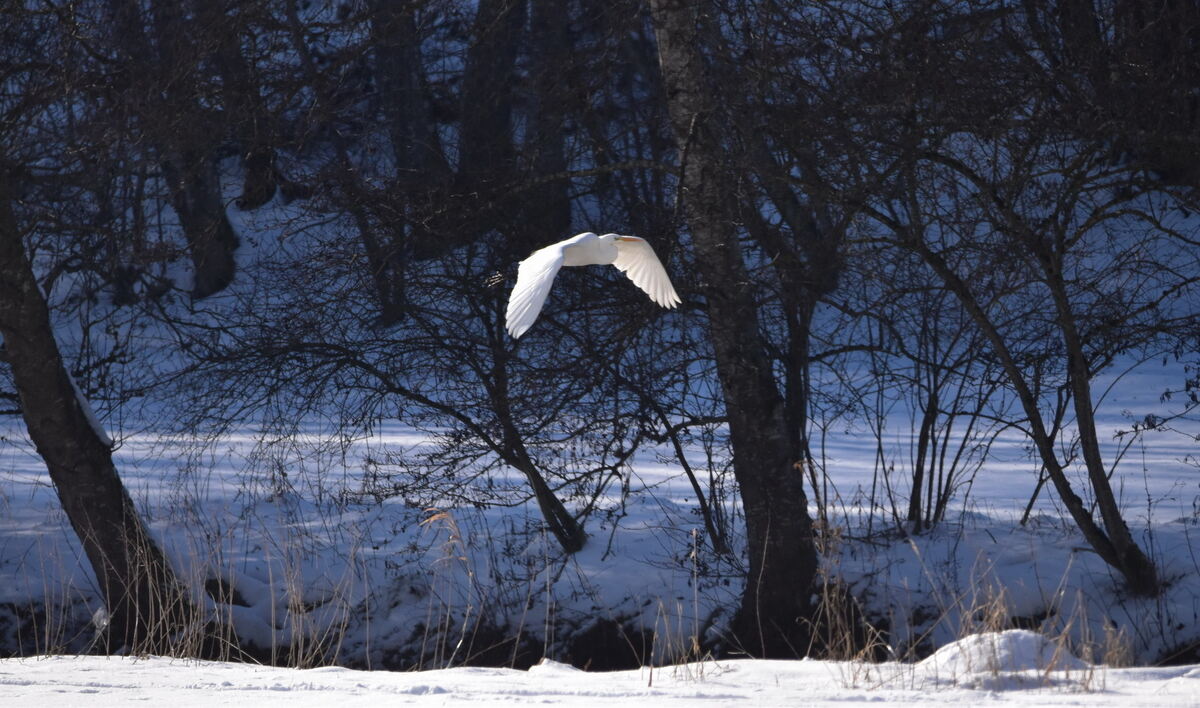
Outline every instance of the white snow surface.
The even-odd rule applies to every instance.
[[[919,663],[927,671],[953,676],[969,673],[1015,672],[1058,668],[1079,671],[1089,666],[1060,645],[1056,645],[1043,635],[1027,630],[1010,630],[1005,632],[987,632],[971,635],[943,647]]]
[[[212,705],[311,706],[518,704],[589,706],[617,701],[652,701],[655,706],[817,706],[883,702],[892,705],[965,705],[985,700],[989,705],[1089,706],[1200,706],[1200,666],[1116,669],[1090,666],[1073,657],[1059,655],[1050,665],[1033,633],[1016,630],[984,637],[970,637],[942,649],[936,656],[960,658],[975,655],[985,643],[991,652],[1005,656],[1005,667],[947,673],[945,663],[937,679],[929,678],[926,664],[860,664],[852,662],[740,660],[716,661],[606,673],[586,672],[548,660],[525,671],[497,668],[458,668],[413,672],[361,671],[332,667],[305,670],[151,657],[63,656],[0,660],[0,696],[6,706],[126,706],[137,700],[177,708]]]

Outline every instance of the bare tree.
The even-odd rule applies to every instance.
[[[129,393],[112,382],[123,378],[119,370],[141,350],[116,331],[136,317],[120,310],[133,300],[138,277],[125,274],[130,253],[145,268],[171,257],[147,253],[145,214],[154,199],[145,189],[147,179],[137,149],[130,150],[119,110],[112,110],[108,72],[117,69],[103,54],[103,34],[86,30],[103,12],[94,7],[48,5],[40,8],[6,6],[0,13],[0,61],[9,90],[0,97],[0,351],[27,431],[44,462],[67,517],[94,572],[104,611],[95,614],[104,649],[229,656],[236,651],[236,638],[212,625],[181,583],[141,519],[115,468],[111,442],[84,391],[117,403]],[[76,326],[61,326],[70,316]]]
[[[748,275],[730,200],[731,186],[738,181],[725,160],[729,126],[722,123],[716,91],[705,69],[704,39],[701,30],[712,8],[703,3],[656,0],[651,6],[667,100],[682,165],[681,188],[696,256],[695,265],[708,312],[710,333],[730,431],[735,473],[745,511],[749,558],[747,585],[733,629],[746,651],[759,656],[793,656],[808,651],[806,623],[810,611],[809,592],[816,570],[817,558],[800,465],[785,418],[786,399],[780,394],[761,333],[753,285]]]
[[[121,481],[111,458],[111,443],[65,367],[54,336],[46,303],[25,250],[22,231],[12,207],[18,191],[12,165],[6,165],[0,180],[0,331],[27,430],[44,462],[68,518],[94,570],[108,616],[102,624],[109,648],[171,653],[176,651],[178,635],[197,619],[195,611],[164,556],[147,531]]]
[[[1038,68],[1035,56],[1012,50],[1030,39],[990,12],[971,12],[952,19],[918,12],[908,26],[916,31],[897,35],[889,58],[904,85],[936,88],[939,101],[915,99],[925,110],[912,112],[913,95],[897,95],[885,142],[896,162],[878,169],[879,205],[864,208],[894,235],[895,243],[918,257],[955,299],[986,341],[1025,417],[1020,423],[1029,434],[1048,477],[1090,545],[1140,594],[1155,594],[1161,588],[1154,564],[1136,543],[1125,522],[1110,481],[1113,471],[1101,452],[1091,382],[1123,353],[1159,349],[1195,316],[1196,260],[1176,224],[1181,195],[1143,176],[1135,166],[1113,161],[1108,135],[1063,130],[1061,97],[1053,90],[1056,68]],[[1073,487],[1066,464],[1054,445],[1068,409],[1088,484],[1100,514],[1099,523]],[[1007,111],[994,105],[985,112],[971,98],[970,84],[997,71],[1006,72],[995,84],[997,101],[1007,96]],[[1009,63],[1026,67],[1027,82],[1010,80]]]

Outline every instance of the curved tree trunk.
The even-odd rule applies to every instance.
[[[115,469],[108,441],[67,372],[52,332],[46,301],[36,281],[11,206],[12,185],[0,175],[0,331],[30,437],[44,461],[69,520],[93,568],[109,616],[105,628],[109,648],[164,653],[179,645],[172,643],[197,615],[174,573],[142,523]]]
[[[1134,592],[1147,596],[1157,595],[1161,589],[1155,564],[1135,542],[1122,515],[1101,455],[1095,420],[1091,387],[1091,374],[1084,350],[1084,345],[1062,281],[1056,277],[1046,278],[1055,304],[1056,319],[1066,348],[1068,382],[1071,388],[1080,446],[1088,476],[1105,529],[1116,556],[1114,565],[1120,570]]]
[[[497,359],[493,369],[494,385],[491,404],[499,420],[503,435],[496,450],[506,462],[523,473],[529,483],[548,528],[566,553],[575,553],[582,549],[587,541],[587,535],[583,528],[553,491],[529,454],[518,429],[509,402],[508,378],[503,356],[496,350]]]

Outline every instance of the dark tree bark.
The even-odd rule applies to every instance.
[[[243,171],[242,193],[235,202],[239,208],[249,210],[265,205],[275,195],[277,184],[275,166],[275,132],[272,119],[263,99],[261,88],[253,74],[252,65],[242,52],[243,26],[238,22],[239,14],[231,13],[228,0],[195,0],[193,8],[197,33],[207,44],[202,50],[210,57],[222,83],[222,108],[227,128],[238,145]]]
[[[1025,0],[1025,19],[1041,51],[1052,59],[1051,78],[1060,88],[1055,98],[1063,125],[1086,140],[1106,140],[1116,159],[1130,159],[1151,170],[1166,183],[1194,187],[1200,184],[1200,140],[1196,137],[1200,119],[1200,100],[1195,91],[1200,82],[1200,6],[1193,0],[1166,0],[1150,3],[1139,0],[1065,0],[1041,4]]]
[[[414,193],[442,188],[446,185],[449,171],[431,113],[420,48],[421,40],[416,23],[415,6],[383,0],[374,0],[372,7],[372,42],[374,46],[376,70],[378,76],[380,105],[388,126],[399,185],[407,192]]]
[[[421,253],[430,240],[427,220],[423,215],[451,183],[451,171],[443,153],[430,107],[421,52],[421,37],[418,30],[415,5],[376,0],[371,5],[371,26],[375,73],[378,78],[380,109],[387,126],[395,169],[395,186],[386,205],[389,216],[374,230],[365,215],[356,217],[381,307],[380,324],[399,322],[406,315],[405,273],[410,255]],[[348,184],[342,189],[351,191],[355,186]],[[362,213],[361,204],[352,209]]]
[[[113,44],[122,52],[126,82],[123,106],[136,116],[156,152],[171,199],[181,225],[193,265],[194,277],[191,293],[196,300],[218,293],[232,282],[236,268],[234,253],[240,242],[225,212],[216,154],[219,143],[208,130],[215,118],[201,107],[195,84],[197,67],[190,52],[182,51],[189,43],[191,29],[182,16],[182,9],[170,2],[153,3],[154,46],[149,42],[146,19],[139,4],[129,0],[108,0],[113,19]]]
[[[461,196],[473,200],[509,189],[508,183],[515,172],[515,149],[513,139],[513,105],[518,52],[526,18],[526,3],[509,0],[480,0],[476,14],[472,45],[468,48],[462,81],[461,108],[462,116],[459,139],[458,190]],[[491,214],[491,218],[500,217],[501,231],[505,221],[502,214]],[[474,230],[488,230],[485,222],[476,225]]]
[[[529,455],[515,427],[509,423],[504,426],[504,448],[502,458],[525,476],[533,492],[543,518],[549,530],[566,553],[575,553],[582,549],[587,541],[587,535],[583,528],[557,497]]]
[[[530,166],[537,177],[564,173],[567,169],[565,128],[566,111],[572,100],[568,4],[557,0],[534,0],[531,4],[531,33],[533,63],[538,68],[533,80],[532,136],[526,150],[532,153]],[[539,244],[566,232],[570,228],[571,210],[568,190],[569,182],[565,179],[554,179],[538,186],[527,202],[525,222],[528,238],[520,245],[522,250],[531,250]]]
[[[68,374],[55,341],[44,296],[35,279],[12,207],[13,185],[9,176],[0,175],[0,331],[28,432],[43,460],[70,522],[92,566],[109,616],[106,629],[109,650],[125,647],[135,651],[172,652],[172,638],[197,617],[170,566],[144,526],[113,465],[109,444],[92,418]]]
[[[924,409],[918,432],[917,453],[912,476],[912,486],[906,519],[913,524],[913,531],[919,533],[922,529],[922,486],[925,480],[927,462],[929,468],[928,473],[932,481],[933,461],[929,451],[931,439],[936,439],[934,428],[938,413],[937,389],[935,385],[931,387],[923,404]]]
[[[234,252],[240,243],[228,219],[220,192],[220,178],[215,159],[209,151],[210,147],[181,147],[168,148],[161,165],[170,190],[172,205],[179,217],[193,265],[193,280],[191,294],[194,299],[201,299],[222,291],[233,281],[236,268]]]
[[[190,20],[185,19],[183,9],[173,2],[154,2],[152,8],[157,62],[162,73],[155,89],[162,97],[156,111],[144,118],[158,123],[156,143],[174,207],[179,217],[193,264],[194,276],[191,294],[197,300],[224,290],[232,282],[236,267],[233,255],[240,241],[226,216],[216,152],[220,142],[209,133],[206,126],[213,117],[201,107],[196,82],[197,71],[196,52],[184,52],[179,49],[190,48],[187,40],[195,31]]]
[[[1161,589],[1155,564],[1135,542],[1121,512],[1106,470],[1100,449],[1093,407],[1094,403],[1090,383],[1093,375],[1084,352],[1084,342],[1076,324],[1077,320],[1068,298],[1063,280],[1061,263],[1046,269],[1045,280],[1052,294],[1056,322],[1063,339],[1067,361],[1066,371],[1072,396],[1080,447],[1096,502],[1115,557],[1110,562],[1120,570],[1134,592],[1147,596],[1157,595]]]
[[[792,454],[785,416],[785,401],[778,390],[759,326],[752,288],[745,267],[728,199],[733,180],[724,164],[724,147],[712,91],[706,81],[698,27],[705,4],[687,0],[652,0],[650,5],[657,38],[668,107],[684,169],[680,188],[697,258],[696,263],[709,316],[709,327],[728,418],[736,477],[744,506],[750,563],[746,589],[732,627],[744,650],[755,656],[776,657],[803,655],[809,647],[810,592],[818,563],[799,459]]]
[[[816,308],[822,299],[834,291],[843,268],[840,232],[831,226],[826,205],[815,200],[803,201],[789,184],[790,180],[766,144],[766,126],[753,123],[754,105],[740,106],[740,133],[748,144],[746,159],[781,223],[780,227],[774,228],[764,223],[756,204],[740,212],[748,226],[750,235],[774,258],[774,271],[780,283],[780,301],[785,317],[786,354],[783,358],[785,416],[792,456],[806,464],[812,477],[813,494],[819,494],[808,436],[812,357],[810,341]],[[826,508],[819,496],[816,500],[822,515]]]

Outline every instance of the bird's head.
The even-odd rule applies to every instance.
[[[609,233],[602,236],[600,238],[610,241],[635,242],[642,241],[643,239],[633,236],[624,235],[613,233]]]

